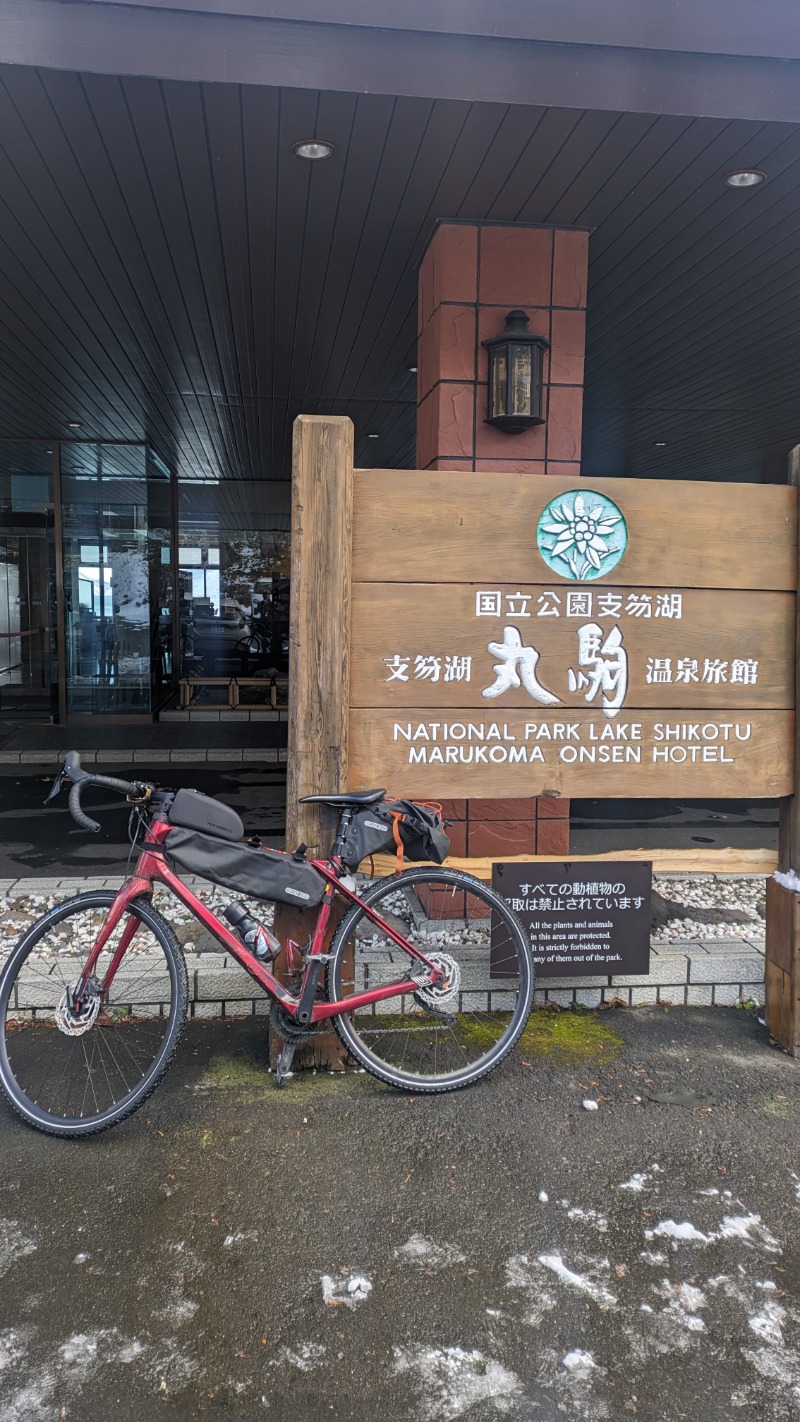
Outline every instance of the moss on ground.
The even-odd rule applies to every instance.
[[[589,1062],[600,1065],[611,1062],[618,1056],[624,1045],[622,1037],[610,1027],[606,1014],[577,1010],[555,1010],[551,1008],[540,1008],[533,1011],[518,1046],[526,1057],[552,1060],[556,1064],[568,1065]]]
[[[274,1094],[277,1101],[296,1104],[311,1096],[340,1089],[346,1084],[349,1091],[360,1090],[384,1089],[369,1075],[351,1068],[343,1072],[329,1072],[322,1070],[302,1070],[293,1075],[282,1091],[277,1087],[274,1074],[269,1072],[266,1060],[244,1052],[229,1055],[220,1053],[211,1057],[200,1083],[201,1087],[217,1090],[237,1090],[250,1099]]]

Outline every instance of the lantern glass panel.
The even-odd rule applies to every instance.
[[[495,417],[507,414],[507,378],[508,374],[507,353],[507,347],[500,347],[491,351],[492,371],[492,404],[490,415]]]
[[[516,345],[511,348],[512,362],[512,379],[511,386],[512,406],[510,414],[528,415],[532,413],[531,404],[532,362],[533,352],[530,345]]]

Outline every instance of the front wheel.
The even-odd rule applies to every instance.
[[[443,970],[446,979],[437,987],[410,983],[408,993],[333,1018],[334,1027],[352,1056],[367,1070],[388,1084],[419,1093],[442,1092],[473,1084],[504,1059],[525,1028],[533,999],[534,967],[524,928],[503,898],[481,882],[456,870],[417,868],[379,882],[363,895],[364,902]],[[413,957],[398,947],[385,931],[356,906],[344,918],[332,942],[327,984],[329,1001],[407,980],[413,972],[422,979]]]
[[[0,1084],[13,1108],[26,1122],[49,1134],[72,1137],[96,1133],[128,1117],[158,1085],[173,1057],[185,1022],[188,996],[186,966],[178,940],[165,918],[144,898],[133,899],[100,955],[82,994],[74,992],[115,895],[107,891],[86,892],[57,906],[32,925],[11,954],[0,977]],[[110,976],[111,961],[124,944],[124,953]]]

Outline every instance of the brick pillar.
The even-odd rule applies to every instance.
[[[580,464],[588,243],[586,231],[490,224],[443,223],[438,227],[422,260],[419,276],[418,335],[417,468],[475,471],[508,470],[579,478]],[[531,853],[567,855],[569,848],[569,801],[532,798],[453,801],[449,815],[457,820],[454,840],[472,856]],[[529,330],[551,342],[543,364],[545,424],[511,436],[486,424],[487,353],[480,343],[503,332],[508,311],[521,307],[529,317]]]

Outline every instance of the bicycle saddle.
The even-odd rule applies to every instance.
[[[355,807],[373,805],[384,799],[386,792],[384,788],[379,790],[360,792],[325,795],[312,795],[300,797],[299,803],[321,803],[332,806],[350,805]]]

